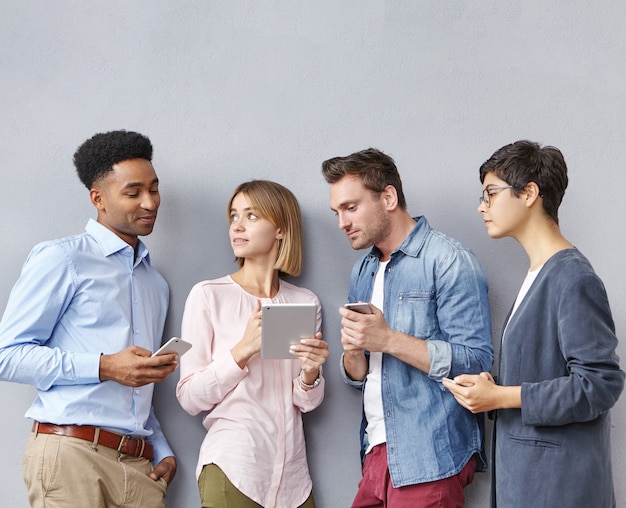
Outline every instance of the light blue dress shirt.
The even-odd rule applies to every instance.
[[[128,435],[147,437],[155,451],[155,463],[173,454],[162,432],[152,407],[153,384],[136,388],[125,386],[113,381],[99,382],[100,354],[113,354],[135,344],[153,352],[160,345],[168,306],[169,289],[165,280],[151,265],[147,247],[139,240],[136,259],[134,249],[111,231],[94,220],[90,220],[83,234],[41,243],[33,248],[12,291],[0,325],[0,380],[29,384],[37,388],[38,394],[25,416],[41,422],[97,426]]]

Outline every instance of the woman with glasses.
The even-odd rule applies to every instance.
[[[230,243],[240,268],[230,275],[196,284],[188,296],[183,316],[181,337],[194,345],[180,361],[181,376],[176,393],[181,406],[190,414],[204,413],[203,424],[207,432],[200,449],[197,473],[202,507],[279,508],[314,507],[312,484],[308,469],[301,413],[314,409],[323,401],[324,389],[321,367],[328,355],[328,347],[321,337],[321,309],[319,301],[312,292],[284,281],[283,276],[300,274],[303,259],[300,209],[294,195],[282,185],[269,181],[255,180],[238,185],[227,205]],[[315,303],[317,307],[317,334],[291,346],[292,360],[261,359],[261,303]]]
[[[589,262],[562,234],[559,228],[557,212],[568,183],[567,168],[561,152],[553,147],[543,147],[530,141],[519,141],[500,148],[479,168],[483,191],[478,210],[491,238],[512,237],[520,243],[529,257],[529,270],[504,326],[501,342],[497,385],[489,373],[459,376],[443,382],[460,404],[475,413],[495,410],[492,470],[492,506],[503,508],[552,508],[556,506],[607,508],[615,506],[611,465],[610,424],[609,411],[623,390],[624,376],[615,353],[617,338],[605,289]]]

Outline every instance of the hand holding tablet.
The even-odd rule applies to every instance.
[[[261,355],[262,359],[295,359],[289,351],[291,344],[298,343],[301,337],[315,337],[317,308],[314,303],[284,303],[282,304],[267,304],[262,306],[262,324]]]

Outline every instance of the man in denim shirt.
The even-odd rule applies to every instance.
[[[456,404],[454,397],[443,386],[440,380],[468,372],[477,373],[491,370],[493,356],[486,277],[476,257],[457,241],[431,228],[425,217],[412,218],[407,211],[399,174],[392,157],[372,148],[344,157],[337,157],[323,162],[322,172],[330,187],[330,204],[354,249],[373,248],[355,264],[350,279],[349,302],[370,302],[368,314],[341,307],[342,373],[347,383],[363,391],[363,418],[361,428],[362,479],[352,507],[432,507],[447,508],[464,506],[464,486],[472,481],[475,470],[484,470],[482,415],[474,415]]]

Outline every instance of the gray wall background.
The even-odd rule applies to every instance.
[[[1,240],[0,303],[2,310],[30,248],[39,241],[78,233],[95,214],[70,162],[76,146],[95,133],[124,127],[150,135],[155,147],[155,166],[161,181],[162,204],[155,232],[146,240],[155,263],[170,283],[172,303],[165,335],[178,335],[184,301],[193,283],[234,271],[225,218],[225,202],[238,182],[254,178],[274,179],[290,187],[300,200],[305,220],[306,269],[296,283],[316,291],[324,306],[324,335],[331,345],[325,404],[305,418],[310,465],[319,508],[349,507],[360,476],[358,449],[359,395],[341,382],[337,367],[340,354],[338,307],[345,301],[349,269],[360,253],[352,251],[328,208],[328,188],[320,174],[320,161],[375,145],[395,157],[404,181],[410,212],[427,216],[433,225],[469,245],[487,268],[493,312],[494,342],[527,268],[526,256],[513,240],[490,241],[476,210],[480,187],[477,168],[498,147],[524,137],[562,148],[572,177],[560,214],[563,233],[588,256],[607,286],[619,337],[626,331],[626,278],[623,267],[626,116],[626,29],[626,3],[614,0],[595,3],[584,0],[511,2],[496,0],[458,1],[230,1],[4,1],[0,1],[0,233]],[[179,472],[168,493],[168,508],[185,508],[199,505],[194,470],[203,430],[199,420],[183,413],[174,397],[177,372],[156,390],[155,408],[179,460]],[[27,507],[19,465],[30,425],[22,416],[35,394],[31,387],[0,383],[0,441],[4,463],[0,480],[3,506]],[[626,506],[626,400],[622,398],[613,411],[613,456],[618,506]],[[484,473],[467,489],[467,507],[486,507],[489,481]],[[626,360],[624,343],[618,352]]]

